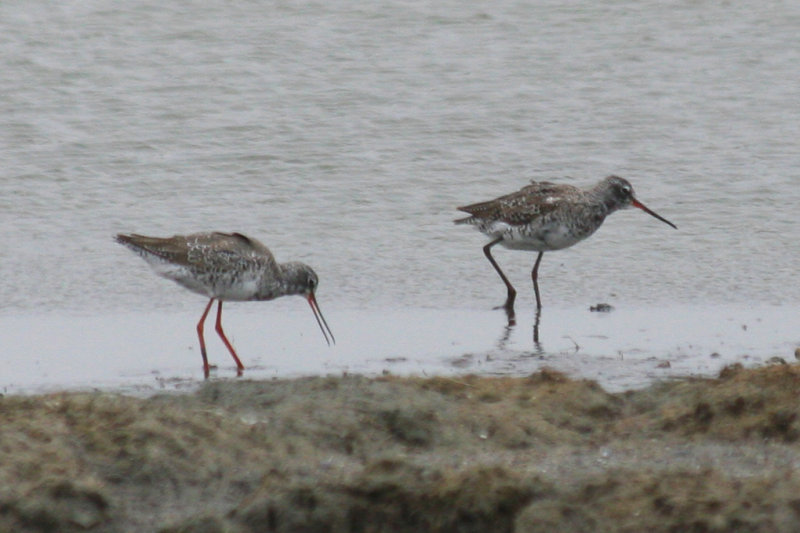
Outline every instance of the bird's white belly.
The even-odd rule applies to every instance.
[[[543,252],[563,249],[571,246],[582,240],[586,236],[578,235],[567,226],[557,222],[553,222],[535,227],[523,226],[510,226],[506,224],[507,230],[502,234],[503,240],[500,244],[509,249]]]
[[[258,291],[258,283],[253,279],[244,279],[232,284],[219,287],[216,288],[217,298],[229,301],[244,301],[251,300]]]
[[[184,266],[162,261],[151,261],[150,263],[156,273],[179,284],[188,289],[199,294],[227,301],[246,301],[252,299],[258,288],[258,280],[253,276],[241,274],[234,279],[231,275],[203,275],[202,273],[194,272]]]

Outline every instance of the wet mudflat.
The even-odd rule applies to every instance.
[[[620,393],[608,393],[593,381],[572,379],[547,369],[522,378],[473,376],[420,378],[341,376],[262,381],[211,381],[192,394],[168,394],[139,398],[105,392],[0,397],[0,531],[328,531],[332,532],[427,531],[796,531],[800,518],[799,366],[779,364],[754,369],[727,366],[717,378],[678,380]]]

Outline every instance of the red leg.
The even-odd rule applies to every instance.
[[[532,278],[536,299],[537,305],[537,309],[542,309],[538,284],[538,269],[544,252],[539,252],[538,256],[532,271]]]
[[[509,315],[509,319],[513,319],[513,309],[516,296],[516,291],[496,262],[491,254],[490,248],[504,240],[500,237],[487,244],[483,249],[485,255],[501,278],[507,288],[507,298],[505,303],[503,306]]]
[[[203,360],[203,365],[205,379],[209,377],[209,367],[203,333],[204,323],[211,306],[215,298],[211,298],[205,309],[205,310],[200,320],[197,325],[197,331],[200,343],[201,353]]]
[[[240,374],[244,367],[231,344],[228,340],[224,333],[221,322],[222,304],[221,299],[218,304],[218,310],[216,324],[216,330],[218,334],[230,352],[237,365],[237,368]]]

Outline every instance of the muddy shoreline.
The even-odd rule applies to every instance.
[[[144,399],[104,392],[0,397],[0,531],[199,531],[462,532],[617,531],[796,531],[800,524],[800,401],[800,365],[777,364],[755,369],[729,366],[715,379],[682,379],[622,393],[608,393],[593,381],[572,379],[548,369],[523,378],[463,377],[416,378],[343,376],[261,381],[211,381],[192,394],[163,394]]]

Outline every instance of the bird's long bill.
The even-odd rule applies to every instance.
[[[319,306],[313,293],[308,293],[307,298],[316,319],[328,345],[330,346],[332,340],[335,345],[335,338],[320,310]],[[328,334],[331,336],[329,341]]]
[[[634,198],[630,204],[642,210],[648,214],[669,225],[675,229],[678,228],[673,223],[662,217],[653,211],[648,208],[643,204]]]

